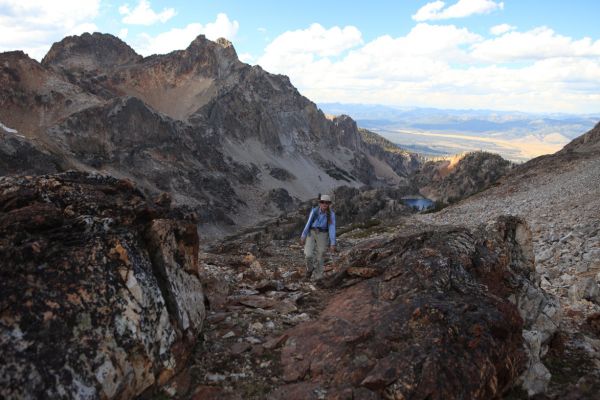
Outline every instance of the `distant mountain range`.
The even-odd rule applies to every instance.
[[[500,154],[504,157],[516,161],[524,161],[539,155],[556,152],[574,138],[593,127],[600,118],[600,115],[536,114],[515,111],[471,110],[452,110],[429,108],[406,108],[381,105],[326,103],[322,103],[318,106],[327,114],[337,115],[346,114],[356,120],[359,126],[376,132],[395,143],[406,149],[435,156],[459,153],[465,151],[484,150]]]

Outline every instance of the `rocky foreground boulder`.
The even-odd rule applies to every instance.
[[[287,339],[281,351],[282,378],[286,383],[271,393],[271,398],[378,399],[483,399],[498,398],[521,379],[528,390],[535,385],[535,369],[539,367],[540,338],[548,340],[555,329],[556,305],[536,284],[531,243],[531,233],[523,221],[512,217],[504,217],[489,225],[473,230],[449,228],[420,232],[412,235],[400,234],[366,241],[352,249],[341,263],[342,269],[328,278],[324,285],[339,289],[317,319],[302,323],[284,333]]]
[[[164,392],[185,399],[479,399],[502,398],[510,388],[526,397],[521,388],[531,395],[544,390],[549,373],[541,361],[555,335],[559,316],[557,300],[539,288],[539,278],[533,268],[532,234],[522,219],[502,216],[488,224],[474,228],[432,226],[404,218],[383,223],[375,230],[367,226],[340,233],[338,244],[341,254],[327,257],[324,280],[316,284],[304,278],[302,251],[296,240],[274,239],[248,234],[230,238],[200,256],[201,271],[210,307],[202,341],[196,349],[187,379],[184,374]]]
[[[0,355],[0,398],[132,398],[151,386],[164,383],[182,367],[202,327],[205,314],[202,286],[198,278],[198,238],[195,219],[171,208],[169,196],[163,196],[150,204],[130,182],[96,174],[69,172],[61,174],[32,177],[0,177]]]

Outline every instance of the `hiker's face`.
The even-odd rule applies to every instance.
[[[322,202],[321,200],[320,205],[320,209],[323,211],[327,211],[329,209],[330,203],[328,202]]]

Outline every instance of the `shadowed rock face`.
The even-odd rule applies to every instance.
[[[17,133],[6,132],[0,127],[0,176],[15,174],[23,174],[28,175],[50,173],[57,172],[61,166],[60,160],[52,155],[42,151]]]
[[[373,397],[423,399],[486,399],[500,397],[526,369],[523,332],[525,324],[515,300],[533,284],[532,254],[526,240],[527,229],[521,220],[512,217],[499,219],[494,225],[473,230],[447,228],[413,235],[371,240],[352,250],[344,261],[345,269],[330,281],[328,285],[353,285],[334,296],[317,320],[301,324],[286,333],[289,337],[282,351],[283,377],[300,398],[311,398],[316,383],[333,398],[350,398],[351,394]]]
[[[197,275],[198,239],[195,222],[169,207],[170,199],[164,196],[155,204],[148,203],[140,192],[128,182],[98,175],[71,172],[34,178],[0,178],[0,351],[3,361],[0,367],[0,398],[131,398],[155,383],[162,384],[182,366],[202,326],[205,313],[202,288]]]

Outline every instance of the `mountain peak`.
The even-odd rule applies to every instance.
[[[110,68],[117,66],[137,62],[143,58],[135,52],[132,48],[119,38],[112,35],[95,32],[94,34],[87,33],[77,36],[69,36],[58,42],[54,43],[49,51],[42,61],[43,65],[51,67],[60,67],[71,69],[96,70],[106,66]]]
[[[200,56],[207,51],[213,51],[217,55],[229,61],[238,61],[238,56],[232,43],[228,40],[224,38],[218,38],[216,41],[208,40],[204,34],[200,34],[192,41],[185,51],[188,54],[192,56]]]
[[[230,41],[223,37],[221,37],[216,40],[216,43],[220,45],[224,48],[228,48],[233,47],[233,45]]]

